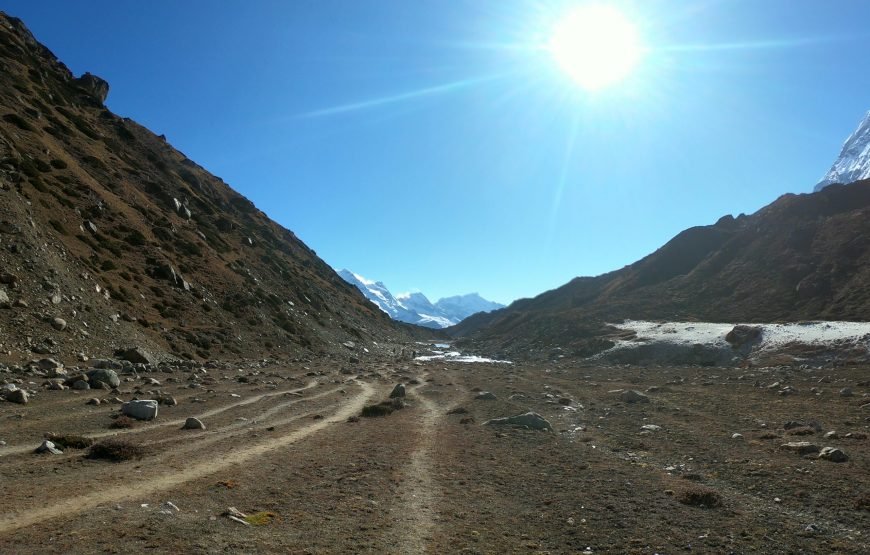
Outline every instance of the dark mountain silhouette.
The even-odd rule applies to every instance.
[[[67,357],[81,353],[104,356],[132,344],[186,358],[309,354],[345,350],[343,342],[374,339],[384,342],[407,334],[340,277],[289,231],[274,222],[249,201],[153,133],[129,119],[115,115],[104,106],[110,85],[90,73],[77,78],[45,47],[37,42],[20,20],[0,13],[0,275],[0,353],[15,360],[41,353]]]
[[[604,324],[629,319],[688,320],[730,322],[795,321],[816,319],[864,321],[870,319],[870,180],[846,185],[831,185],[816,193],[799,195],[787,194],[751,216],[723,217],[713,225],[696,227],[683,231],[651,255],[620,270],[595,277],[581,277],[532,299],[519,300],[503,310],[473,316],[448,331],[457,337],[469,337],[489,348],[541,353],[556,346],[580,353],[599,350],[613,330]]]

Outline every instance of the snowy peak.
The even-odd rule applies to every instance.
[[[474,314],[481,312],[490,312],[504,307],[504,305],[486,300],[477,293],[473,293],[464,295],[448,297],[440,299],[435,305],[439,309],[452,315],[460,321]]]
[[[436,329],[449,327],[478,312],[496,310],[505,306],[486,300],[476,293],[445,298],[433,304],[423,293],[417,292],[392,295],[383,283],[371,280],[343,268],[338,272],[339,276],[349,283],[355,286],[370,300],[395,320]]]
[[[831,168],[813,190],[817,192],[829,185],[836,183],[846,184],[865,179],[870,179],[870,112],[868,112],[856,130],[846,141],[838,158]]]

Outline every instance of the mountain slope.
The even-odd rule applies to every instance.
[[[224,183],[145,128],[106,109],[107,82],[88,73],[78,79],[16,19],[0,13],[0,228],[0,307],[1,351],[14,360],[40,353],[68,357],[78,353],[104,356],[133,344],[177,356],[192,358],[310,354],[340,349],[341,342],[370,338],[384,340],[401,335],[395,325],[334,273],[313,251]]]
[[[815,193],[831,184],[837,183],[846,184],[861,180],[870,179],[870,112],[868,112],[856,130],[846,141],[839,156],[828,172],[814,188]]]
[[[612,332],[603,324],[624,319],[696,320],[730,322],[794,321],[810,319],[870,320],[870,181],[846,185],[833,185],[811,195],[786,195],[751,216],[723,217],[714,225],[687,229],[649,256],[625,268],[593,278],[577,278],[563,286],[532,299],[523,299],[500,311],[474,316],[447,331],[458,336],[469,336],[492,349],[508,348],[540,352],[556,346],[586,352],[601,344],[589,341]]]

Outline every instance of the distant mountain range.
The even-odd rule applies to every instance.
[[[819,183],[815,187],[813,191],[817,192],[834,183],[846,184],[861,180],[870,179],[870,112],[868,112],[853,134],[846,140],[839,156],[835,162]]]
[[[408,293],[394,296],[382,282],[371,280],[343,268],[337,272],[347,282],[355,286],[370,300],[395,320],[436,329],[450,327],[476,313],[493,311],[504,307],[504,305],[486,300],[476,293],[442,298],[433,304],[423,293]]]

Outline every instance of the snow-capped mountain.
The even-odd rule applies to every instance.
[[[476,293],[470,293],[470,294],[448,297],[441,299],[434,305],[443,312],[460,321],[474,314],[481,312],[490,312],[504,307],[504,305],[487,300]]]
[[[456,324],[473,314],[483,311],[490,311],[505,307],[504,305],[486,300],[476,293],[445,298],[433,304],[424,294],[418,292],[401,294],[397,296],[392,295],[383,283],[371,280],[345,269],[338,271],[339,276],[356,287],[382,310],[396,320],[436,329],[445,328]]]
[[[839,183],[846,184],[865,179],[870,179],[870,112],[868,112],[857,129],[846,141],[838,158],[831,168],[819,183],[813,188],[816,192],[833,183]]]

